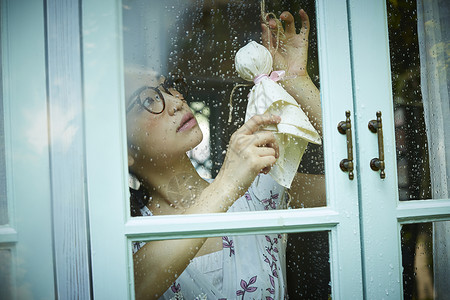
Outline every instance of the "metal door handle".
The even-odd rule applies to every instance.
[[[380,169],[380,178],[383,179],[386,177],[385,170],[384,152],[383,137],[381,111],[376,112],[377,119],[375,120],[370,120],[368,126],[369,130],[373,133],[377,133],[378,139],[378,150],[379,158],[373,158],[370,162],[370,166],[373,171],[379,171]]]
[[[342,171],[347,172],[350,180],[353,180],[354,176],[353,170],[354,170],[353,162],[352,139],[351,122],[350,115],[350,111],[346,111],[346,120],[344,121],[339,122],[338,127],[337,126],[338,130],[341,134],[346,134],[347,142],[347,155],[348,153],[347,159],[342,159],[340,163],[340,167]]]

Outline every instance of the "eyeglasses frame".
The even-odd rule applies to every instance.
[[[165,100],[160,89],[158,88],[163,85],[160,85],[156,87],[144,86],[140,88],[133,93],[132,98],[136,98],[128,107],[126,111],[127,115],[133,108],[136,104],[140,105],[142,108],[153,114],[160,114],[164,111],[165,107]],[[148,109],[148,108],[144,106],[140,97],[141,93],[145,90],[148,90],[146,89],[151,89],[157,92],[159,96],[160,96],[163,103],[163,107],[161,111],[159,112],[154,112]],[[165,92],[169,92],[166,90],[165,88]]]
[[[173,95],[169,90],[170,87],[173,87],[173,83],[182,83],[185,87],[183,97],[187,97],[187,88],[186,90],[187,85],[184,78],[181,76],[171,76],[170,78],[166,78],[163,83],[162,83],[156,87],[146,86],[141,87],[132,94],[131,99],[136,98],[128,107],[126,111],[127,115],[136,104],[138,104],[147,111],[152,114],[161,114],[165,109],[165,99],[159,87],[163,87],[164,91],[168,94]],[[158,93],[161,98],[163,102],[163,109],[159,112],[153,112],[143,105],[142,101],[140,98],[140,94],[147,89],[152,89]]]

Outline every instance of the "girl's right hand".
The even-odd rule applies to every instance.
[[[234,196],[235,200],[242,196],[246,192],[257,175],[262,172],[267,174],[275,163],[278,157],[278,147],[273,132],[269,131],[260,130],[263,126],[278,124],[282,119],[278,116],[265,114],[263,115],[256,115],[251,118],[231,136],[226,156],[222,167],[214,182],[224,184],[230,189],[230,196]]]
[[[285,29],[281,28],[278,29],[274,19],[270,19],[268,22],[268,27],[265,23],[261,24],[262,28],[262,41],[264,46],[271,52],[273,59],[273,70],[285,70],[287,76],[306,76],[307,74],[308,43],[308,39],[310,28],[310,22],[307,13],[302,9],[298,12],[302,21],[302,26],[299,33],[297,35],[293,16],[289,11],[284,11],[280,16],[280,20],[284,21]],[[281,31],[278,42],[277,39],[278,35],[277,30]]]

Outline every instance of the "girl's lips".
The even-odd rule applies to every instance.
[[[177,130],[177,132],[184,131],[190,129],[196,125],[197,125],[197,122],[195,118],[192,113],[188,113],[184,115]]]

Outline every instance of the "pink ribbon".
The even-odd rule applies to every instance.
[[[264,74],[259,75],[254,78],[253,82],[256,84],[260,82],[263,78],[268,78],[276,82],[280,80],[284,77],[285,73],[286,72],[282,70],[280,71],[272,71],[270,75]]]

